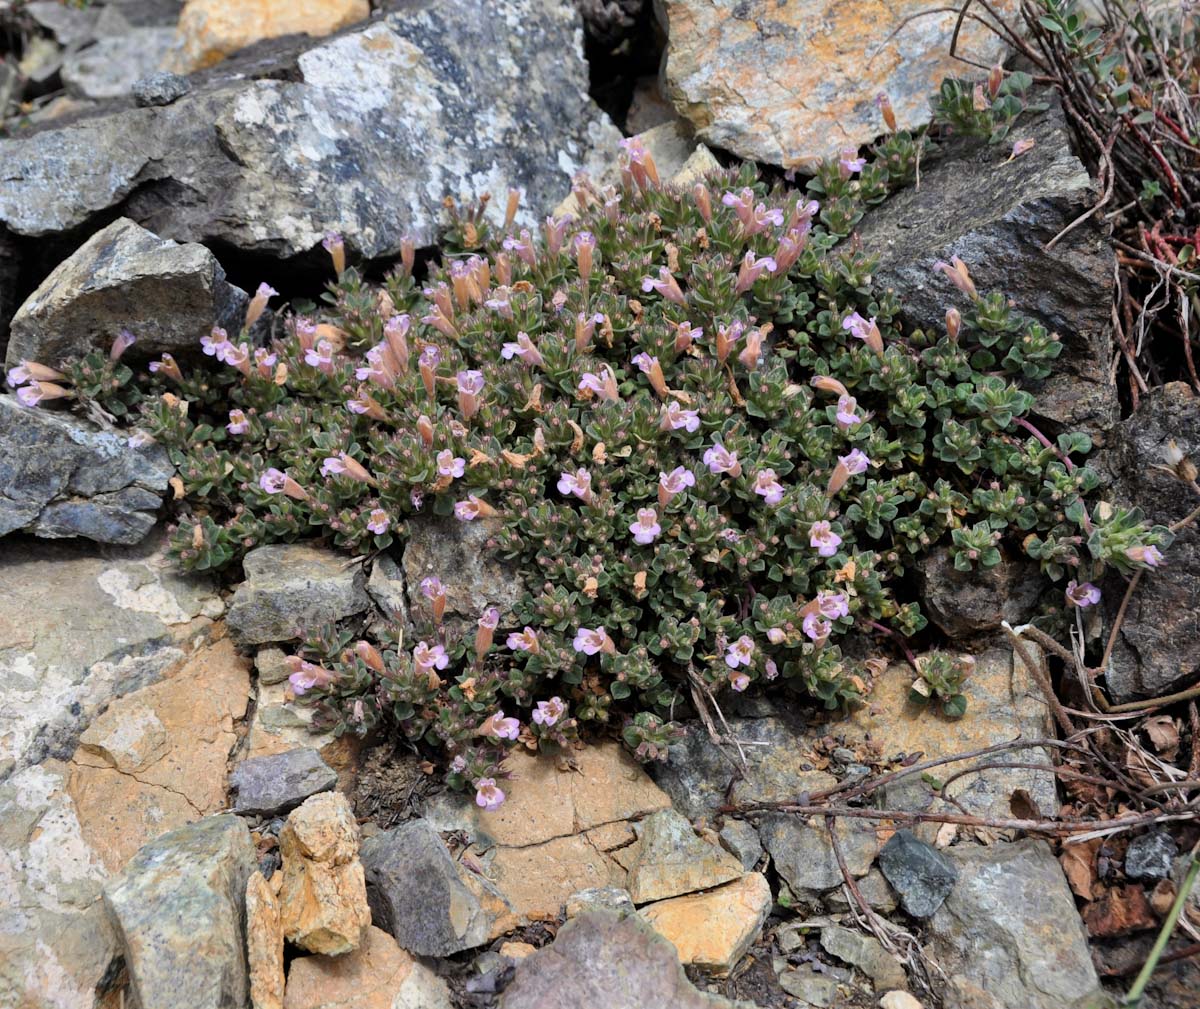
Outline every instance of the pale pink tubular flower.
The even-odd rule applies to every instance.
[[[327,686],[336,679],[336,675],[331,671],[307,661],[303,661],[296,657],[290,657],[288,663],[294,669],[289,676],[288,681],[293,693],[300,696],[311,689]]]
[[[781,238],[778,248],[773,257],[777,267],[776,274],[786,274],[797,261],[803,252],[807,242],[805,234],[798,229],[793,229]]]
[[[1127,548],[1125,553],[1128,558],[1136,563],[1141,563],[1150,568],[1160,567],[1164,560],[1163,554],[1156,546],[1139,546]]]
[[[733,347],[741,338],[745,331],[745,325],[739,320],[735,320],[728,326],[718,325],[717,333],[715,342],[716,354],[719,363],[724,364],[728,357]]]
[[[447,667],[449,659],[443,646],[439,644],[430,645],[424,641],[419,641],[414,648],[413,661],[415,668],[420,672],[425,674],[433,670],[441,670]]]
[[[778,666],[773,659],[766,659],[764,666],[764,672],[765,678],[769,681],[776,679],[779,674]]]
[[[115,362],[119,360],[126,350],[136,342],[136,337],[128,329],[121,329],[110,350],[110,360]]]
[[[793,208],[789,217],[787,229],[789,234],[797,232],[802,236],[807,234],[820,208],[819,202],[815,200],[810,200],[805,203],[797,203]]]
[[[592,629],[579,627],[573,641],[573,647],[576,652],[588,655],[593,655],[603,652],[607,654],[615,654],[615,646],[604,627],[599,627]]]
[[[743,635],[728,646],[724,659],[727,666],[732,669],[736,669],[740,666],[748,666],[752,663],[756,645],[748,635]]]
[[[856,157],[856,151],[852,149],[846,149],[842,151],[838,161],[839,173],[843,179],[848,179],[852,175],[862,171],[866,163],[865,158],[860,157]]]
[[[740,265],[734,291],[739,294],[749,291],[764,272],[774,274],[777,269],[777,262],[771,257],[756,257],[752,251],[746,253]]]
[[[835,555],[842,542],[842,538],[832,530],[831,524],[827,521],[822,520],[813,523],[810,532],[810,546],[816,549],[820,557],[831,557]]]
[[[526,626],[523,631],[510,633],[506,642],[509,649],[516,651],[523,651],[535,654],[540,653],[540,645],[537,633],[533,628]]]
[[[837,407],[836,418],[839,428],[844,430],[862,422],[862,417],[857,413],[858,405],[855,397],[844,395],[839,397]]]
[[[367,525],[367,529],[374,534],[379,535],[385,534],[390,526],[390,518],[384,510],[379,508],[374,508],[369,514]]]
[[[699,429],[700,423],[698,411],[683,409],[677,402],[671,401],[664,406],[663,416],[660,426],[660,430],[678,430],[683,429],[692,434]]]
[[[839,462],[846,468],[848,475],[858,475],[864,473],[872,465],[872,461],[860,450],[856,448],[845,456],[838,456]]]
[[[346,407],[352,413],[369,416],[379,420],[387,420],[387,414],[380,403],[373,398],[364,386],[360,386],[357,392],[357,398],[346,401]]]
[[[532,717],[533,722],[546,728],[554,726],[566,713],[566,705],[559,696],[555,696],[547,700],[538,703]]]
[[[312,320],[304,317],[297,317],[292,322],[292,329],[302,350],[309,350],[316,342],[317,326]]]
[[[686,489],[695,485],[695,476],[690,470],[682,466],[678,466],[669,473],[660,471],[660,477],[658,491],[658,500],[660,507],[665,508],[674,497],[681,493]]]
[[[842,328],[850,333],[853,337],[862,341],[875,353],[881,355],[883,351],[882,336],[877,326],[875,318],[865,319],[856,311],[849,316],[843,321]]]
[[[343,452],[339,452],[337,456],[327,458],[322,462],[321,471],[322,476],[345,476],[357,482],[372,484],[376,482],[371,475],[357,460]]]
[[[515,740],[519,737],[520,725],[518,719],[511,717],[505,717],[502,709],[498,709],[495,713],[486,720],[481,727],[481,732],[494,738],[501,739]]]
[[[802,629],[807,637],[814,641],[821,641],[828,637],[832,629],[831,624],[817,613],[808,613],[802,622]]]
[[[601,312],[588,315],[579,312],[576,317],[575,328],[575,348],[578,353],[585,353],[590,345],[593,337],[596,325],[603,323],[605,317]]]
[[[515,356],[528,366],[535,367],[544,365],[544,360],[538,349],[533,343],[528,334],[523,332],[518,332],[516,342],[507,342],[502,345],[501,354],[503,359],[510,360]]]
[[[334,348],[329,341],[323,339],[318,341],[314,347],[308,348],[305,352],[305,363],[317,369],[325,374],[333,374],[333,359]]]
[[[509,236],[503,240],[502,246],[505,250],[513,252],[524,262],[531,267],[536,265],[536,255],[532,238],[528,230],[523,228],[519,237]]]
[[[821,615],[830,620],[837,619],[849,615],[848,600],[846,594],[825,590],[819,590],[817,597],[817,606]]]
[[[786,641],[787,634],[782,628],[772,627],[767,630],[767,637],[769,642],[774,645],[780,645]]]
[[[496,514],[496,510],[474,494],[469,494],[467,500],[458,502],[454,505],[455,517],[461,521],[473,521],[478,518],[491,516]]]
[[[637,513],[637,520],[628,527],[633,535],[635,543],[642,545],[649,545],[661,534],[661,526],[658,521],[657,513],[651,508],[640,508]]]
[[[619,392],[613,371],[606,365],[602,374],[584,373],[578,385],[580,391],[594,395],[603,401],[616,401],[619,397]]]
[[[667,300],[687,308],[686,298],[669,268],[664,266],[659,268],[658,280],[651,276],[647,276],[642,279],[642,291],[648,293],[653,289]]]
[[[736,453],[728,450],[720,442],[716,442],[712,447],[706,450],[703,456],[703,461],[713,475],[726,474],[736,478],[742,474],[742,468]]]
[[[248,306],[242,329],[247,332],[256,324],[264,312],[271,297],[278,296],[278,292],[265,282],[259,285]]]
[[[213,357],[224,364],[227,351],[232,345],[229,340],[227,332],[219,326],[214,326],[210,335],[202,336],[200,341],[202,350],[205,355]]]
[[[309,493],[286,473],[275,468],[268,468],[260,478],[259,483],[261,489],[270,494],[282,493],[294,499],[303,501],[309,499]]]
[[[434,305],[429,314],[422,317],[421,322],[431,326],[450,339],[457,339],[458,331],[453,322],[451,316],[447,315],[440,306]]]
[[[167,353],[162,353],[161,360],[150,362],[148,366],[150,372],[163,375],[177,381],[182,381],[183,375],[178,365],[173,356]]]
[[[475,645],[476,660],[481,660],[490,649],[494,639],[494,634],[500,619],[499,609],[495,607],[490,607],[483,612],[478,621]]]
[[[646,352],[642,352],[632,358],[632,362],[641,372],[647,376],[652,387],[659,396],[665,398],[669,392],[661,365],[658,358],[650,355]]]
[[[392,315],[384,327],[384,340],[391,351],[400,373],[404,374],[408,373],[410,358],[410,348],[408,342],[408,335],[411,329],[411,317],[407,314]]]
[[[1099,603],[1101,596],[1100,590],[1090,582],[1078,583],[1073,579],[1068,582],[1065,594],[1068,605],[1082,609]]]
[[[469,421],[478,412],[480,405],[480,395],[484,389],[485,383],[482,373],[474,370],[460,371],[457,375],[457,384],[458,404],[465,420]]]
[[[260,378],[271,379],[274,375],[278,359],[276,354],[263,348],[256,348],[254,352],[255,367]],[[164,362],[168,356],[163,354]]]
[[[596,238],[590,231],[582,231],[574,237],[573,244],[578,272],[581,278],[585,281],[589,279],[593,268],[596,245]]]
[[[848,392],[844,385],[836,379],[829,376],[814,376],[810,381],[813,386],[821,391],[833,393],[841,397],[848,396]]]
[[[8,370],[7,377],[8,384],[14,388],[20,385],[31,381],[58,382],[66,377],[63,373],[47,366],[32,361],[22,360],[19,364]],[[152,365],[151,370],[157,370]]]
[[[750,372],[756,370],[763,358],[763,353],[762,349],[765,336],[764,328],[753,328],[748,331],[744,348],[739,352],[738,359]]]
[[[781,502],[784,494],[784,487],[779,483],[775,471],[769,467],[757,472],[753,486],[753,491],[764,498],[765,504],[776,505]]]
[[[571,215],[564,215],[561,219],[550,216],[546,217],[543,226],[543,231],[547,251],[550,256],[557,256],[562,249],[568,227],[572,219]]]
[[[565,495],[573,495],[588,504],[592,499],[591,476],[585,468],[579,468],[573,474],[563,470],[557,485],[559,492]]]
[[[691,347],[693,343],[703,338],[704,329],[699,327],[692,327],[688,321],[673,324],[676,332],[674,346],[677,355],[684,353]]]
[[[750,686],[750,678],[745,672],[730,670],[728,677],[731,689],[737,692],[743,692]]]
[[[498,787],[494,778],[484,777],[475,781],[476,793],[476,804],[487,812],[496,811],[504,802],[506,797],[504,792]]]
[[[236,368],[244,375],[250,375],[250,347],[245,341],[237,344],[229,343],[225,349],[224,356],[225,363]]]
[[[1019,157],[1031,150],[1036,144],[1036,140],[1032,139],[1020,139],[1014,142],[1009,160]]]
[[[249,422],[244,412],[240,409],[234,409],[229,412],[229,422],[226,426],[226,430],[233,435],[239,435],[243,434],[248,430]]]
[[[22,406],[33,407],[39,405],[42,401],[68,397],[73,394],[68,389],[55,383],[36,380],[17,390],[17,397]]]
[[[446,449],[437,453],[436,459],[437,471],[440,476],[453,479],[462,477],[465,472],[465,460],[461,457],[455,457],[452,450]]]
[[[322,242],[322,246],[330,255],[335,272],[339,278],[346,268],[346,261],[344,241],[340,234],[332,231],[327,233]]]
[[[978,300],[978,294],[974,283],[964,262],[955,255],[948,264],[943,261],[936,261],[933,266],[933,271],[942,273],[957,289],[966,294],[973,300]]]

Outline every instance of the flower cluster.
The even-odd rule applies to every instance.
[[[693,686],[742,691],[757,683],[787,685],[832,709],[860,695],[866,679],[838,645],[844,635],[881,629],[908,638],[926,625],[906,575],[918,559],[943,544],[962,568],[998,564],[1003,553],[1025,551],[1067,587],[1070,606],[1088,606],[1106,565],[1125,571],[1157,564],[1168,537],[1133,514],[1084,506],[1098,480],[1079,460],[1088,440],[1068,434],[1051,443],[1026,418],[1034,399],[1021,383],[1049,374],[1061,345],[996,293],[976,291],[967,263],[938,266],[954,295],[941,333],[906,330],[893,293],[872,288],[873,258],[843,239],[868,206],[908,179],[921,141],[894,133],[866,157],[851,151],[823,166],[805,192],[764,186],[747,166],[682,188],[660,183],[648,152],[631,145],[619,188],[576,184],[579,219],[548,219],[538,235],[513,227],[516,195],[502,224],[452,206],[445,258],[418,283],[411,247],[382,287],[370,287],[330,240],[337,275],[320,320],[293,314],[268,348],[217,332],[205,342],[204,369],[158,361],[143,412],[144,429],[166,446],[179,470],[184,508],[171,547],[186,568],[218,568],[259,544],[318,536],[355,555],[386,551],[431,517],[483,524],[490,549],[516,566],[525,589],[509,613],[490,609],[466,624],[447,615],[446,571],[424,581],[412,628],[373,641],[333,626],[299,649],[291,686],[315,703],[317,724],[362,734],[379,725],[448,754],[450,779],[490,810],[504,800],[502,759],[508,747],[566,746],[584,723],[615,723],[640,758],[663,758]],[[961,707],[958,672],[933,664],[926,679],[949,712]]]

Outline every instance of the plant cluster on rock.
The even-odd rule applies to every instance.
[[[245,339],[274,292],[264,285],[252,301],[241,338],[216,328],[202,343],[215,368],[163,357],[154,363],[148,392],[127,382],[118,346],[47,377],[31,365],[13,373],[25,402],[75,395],[112,416],[139,401],[143,433],[168,448],[186,510],[171,545],[186,569],[219,569],[258,545],[321,535],[351,554],[372,555],[404,541],[409,520],[427,513],[487,524],[490,548],[517,566],[527,587],[511,615],[491,607],[467,633],[444,620],[446,571],[425,578],[414,634],[382,632],[373,642],[337,626],[309,638],[293,659],[292,688],[314,699],[319,725],[364,734],[378,724],[447,751],[451,783],[471,786],[489,809],[503,801],[502,760],[513,743],[535,748],[568,744],[582,723],[616,723],[641,759],[665,757],[674,715],[691,691],[744,690],[754,682],[779,681],[834,708],[864,693],[867,673],[843,656],[837,640],[855,627],[909,637],[926,624],[905,576],[935,545],[946,544],[960,570],[997,565],[1002,550],[1025,551],[1051,579],[1067,579],[1070,605],[1091,604],[1091,580],[1108,566],[1126,573],[1158,564],[1170,534],[1127,510],[1086,504],[1099,479],[1073,457],[1089,451],[1087,436],[1066,434],[1052,442],[1026,419],[1034,398],[1021,384],[1051,374],[1060,340],[996,292],[979,292],[961,260],[938,265],[961,294],[937,332],[903,327],[895,293],[872,286],[873,256],[846,237],[868,208],[914,176],[924,137],[892,131],[864,158],[851,151],[819,167],[807,193],[764,185],[750,167],[715,174],[689,188],[661,184],[648,152],[628,141],[617,188],[577,184],[578,218],[547,219],[539,236],[513,225],[519,196],[511,193],[504,225],[451,203],[445,258],[418,284],[412,243],[380,288],[348,266],[340,238],[327,239],[337,276],[321,318],[293,314],[268,347]],[[952,713],[961,713],[960,675],[931,669],[928,684]]]

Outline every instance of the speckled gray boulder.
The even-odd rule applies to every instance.
[[[136,80],[131,90],[137,104],[142,107],[169,105],[172,102],[182,97],[191,90],[191,85],[186,77],[167,71],[156,71]]]
[[[321,758],[319,753],[311,748],[303,747],[281,753],[249,758],[235,766],[230,775],[230,785],[236,792],[233,809],[237,813],[266,816],[281,815],[300,805],[307,798],[318,793],[332,790],[337,784],[337,774]]]
[[[904,910],[915,917],[926,918],[936,912],[953,888],[957,875],[954,865],[941,852],[918,839],[909,830],[898,830],[880,850],[879,863],[883,875],[895,890]]]
[[[173,470],[161,445],[132,446],[126,436],[102,430],[74,416],[40,407],[25,408],[12,396],[0,395],[0,536],[17,530],[48,538],[80,537],[104,543],[136,544],[151,531]]]

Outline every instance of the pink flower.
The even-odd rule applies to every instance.
[[[857,339],[865,341],[870,327],[876,323],[874,317],[868,321],[856,311],[844,319],[842,325],[843,330],[847,331]]]
[[[770,681],[775,679],[779,676],[779,671],[776,662],[772,659],[767,659],[764,666],[765,678]]]
[[[454,757],[449,765],[451,773],[456,774],[462,774],[466,767],[466,760],[464,756],[460,754]]]
[[[536,258],[532,238],[528,230],[523,228],[519,238],[511,236],[505,238],[502,243],[502,247],[506,250],[514,252],[522,261],[531,266],[536,265]]]
[[[848,475],[857,475],[865,472],[872,463],[870,459],[860,450],[856,448],[845,456],[839,456],[838,461],[846,468]]]
[[[735,288],[736,293],[743,293],[750,290],[759,277],[765,272],[774,274],[777,269],[777,262],[771,257],[756,257],[752,251],[746,253],[740,265]]]
[[[819,556],[826,557],[834,556],[843,539],[833,531],[829,522],[822,520],[813,523],[810,532],[810,545],[817,550]]]
[[[1095,604],[1101,600],[1101,593],[1099,589],[1089,582],[1079,584],[1073,579],[1068,582],[1065,594],[1068,605],[1077,607],[1082,609]]]
[[[596,245],[596,238],[591,232],[583,231],[574,236],[573,244],[578,270],[582,279],[587,280],[592,270]]]
[[[136,342],[136,338],[128,329],[122,329],[119,333],[112,346],[110,352],[110,360],[114,361],[118,361],[128,348]]]
[[[674,497],[686,489],[695,485],[695,476],[691,471],[682,466],[678,466],[669,473],[660,471],[660,477],[658,495],[659,506],[665,508]]]
[[[485,386],[484,378],[481,372],[473,370],[459,371],[456,377],[459,408],[465,419],[469,421],[479,410],[479,397]]]
[[[749,666],[753,660],[755,645],[752,639],[747,635],[743,635],[734,642],[728,646],[724,659],[727,666],[733,669],[743,666]]]
[[[34,407],[44,400],[50,400],[67,397],[72,394],[62,386],[46,381],[35,381],[17,390],[18,401],[25,407]]]
[[[465,474],[465,462],[463,458],[454,456],[452,450],[446,449],[437,453],[436,460],[438,474],[443,477],[460,478]]]
[[[754,492],[764,497],[766,503],[772,505],[780,504],[784,493],[784,488],[779,482],[773,469],[767,468],[757,472],[753,486]]]
[[[323,460],[321,467],[321,475],[327,477],[337,475],[342,475],[346,473],[346,465],[340,456],[338,457],[328,457]]]
[[[473,521],[479,517],[495,514],[495,509],[474,494],[469,494],[467,500],[458,502],[454,505],[455,517],[461,521]]]
[[[331,374],[333,370],[333,363],[332,359],[334,351],[332,344],[326,340],[321,340],[312,348],[308,348],[305,352],[305,363],[316,368],[326,374]]]
[[[210,335],[201,337],[201,346],[204,354],[215,357],[219,361],[224,362],[228,349],[232,347],[225,330],[220,327],[214,326]]]
[[[335,271],[339,276],[346,270],[344,242],[342,236],[338,233],[332,231],[327,233],[322,242],[322,247],[330,254]]]
[[[262,490],[271,494],[275,494],[283,492],[287,477],[285,473],[275,468],[268,468],[260,478],[259,484]]]
[[[818,591],[817,603],[820,614],[830,620],[837,619],[849,615],[848,600],[846,594],[824,590]]]
[[[515,355],[525,364],[531,366],[540,366],[544,363],[544,359],[526,332],[518,332],[516,343],[510,342],[502,344],[501,355],[505,360],[511,360]]]
[[[476,804],[489,813],[496,810],[505,802],[505,794],[497,785],[494,778],[487,777],[478,779],[475,783],[476,790]]]
[[[478,621],[478,626],[487,630],[494,631],[498,625],[500,618],[500,613],[498,608],[494,607],[488,607],[481,615]]]
[[[662,422],[660,426],[662,430],[676,430],[683,429],[692,434],[699,429],[700,423],[698,412],[694,410],[688,410],[681,408],[677,402],[671,401],[665,406]]]
[[[726,473],[734,477],[740,476],[742,469],[736,453],[730,451],[717,441],[712,447],[704,452],[703,461],[712,474],[719,474]]]
[[[262,348],[256,348],[254,352],[254,360],[259,376],[265,378],[270,378],[277,363],[277,355]],[[164,362],[169,355],[163,354]]]
[[[248,429],[249,423],[244,412],[239,409],[234,409],[229,412],[229,422],[226,426],[227,431],[233,435],[237,435],[244,434]]]
[[[557,486],[560,493],[577,497],[585,502],[589,502],[592,498],[591,481],[591,475],[586,469],[580,468],[573,474],[565,471],[561,473]]]
[[[428,599],[433,600],[445,595],[445,590],[443,584],[437,576],[427,576],[420,581],[419,588],[422,594]]]
[[[661,534],[661,528],[655,510],[651,508],[640,508],[637,513],[637,520],[629,526],[630,531],[634,536],[635,543],[642,545],[649,545]]]
[[[786,633],[782,628],[772,627],[767,630],[767,637],[769,642],[774,645],[782,644],[786,639]]]
[[[295,670],[288,677],[289,684],[293,692],[297,695],[302,695],[308,690],[326,686],[333,682],[335,675],[329,670],[306,661],[302,661],[294,657],[289,662]]]
[[[767,209],[764,203],[754,203],[754,194],[752,189],[745,187],[737,194],[727,190],[722,197],[722,204],[733,209],[741,224],[745,234],[750,235],[758,233],[766,229],[769,225],[782,226],[784,218],[782,210],[777,208]]]
[[[431,646],[421,640],[414,648],[413,657],[414,665],[418,671],[424,674],[436,669],[445,669],[448,664],[449,659],[442,645],[438,644]]]
[[[1032,139],[1020,139],[1014,142],[1009,160],[1014,159],[1026,153],[1036,145],[1036,140]]]
[[[381,535],[385,533],[390,525],[390,518],[384,510],[376,508],[370,512],[367,527],[369,531],[377,535]]]
[[[854,396],[844,395],[839,397],[837,408],[836,417],[839,427],[846,428],[852,427],[862,421],[862,417],[857,413],[858,405]]]
[[[966,264],[954,255],[949,263],[942,261],[936,261],[933,265],[934,272],[940,272],[959,290],[975,301],[978,297],[977,291]]]
[[[539,702],[532,716],[533,722],[548,728],[556,724],[566,712],[566,706],[560,697],[556,696],[548,700]]]
[[[591,393],[606,401],[616,401],[619,397],[619,392],[613,371],[607,364],[601,374],[589,373],[584,373],[577,387],[582,391]]]
[[[517,740],[520,730],[520,724],[517,718],[505,717],[502,709],[498,709],[485,723],[489,736],[499,739]]]
[[[615,647],[607,633],[606,629],[602,627],[591,629],[581,627],[577,630],[573,643],[574,650],[578,653],[594,655],[602,651],[611,654],[615,653]]]
[[[842,151],[838,162],[840,173],[843,178],[847,178],[851,175],[862,171],[866,163],[865,158],[859,157],[855,157],[856,152],[852,149],[847,149]]]
[[[22,363],[8,370],[7,375],[7,381],[10,386],[15,388],[31,380],[31,374],[23,361]],[[152,362],[150,367],[153,372],[158,370],[155,366],[159,362]]]
[[[527,625],[522,632],[510,633],[507,639],[507,646],[513,651],[524,651],[537,654],[540,650],[540,646],[536,631]]]
[[[653,290],[657,292],[667,300],[686,308],[688,302],[669,268],[660,266],[658,280],[649,275],[642,279],[642,291],[648,293]]]
[[[814,642],[828,637],[831,631],[831,625],[828,621],[823,619],[816,613],[809,613],[802,622],[802,628],[805,634]]]
[[[638,367],[642,373],[649,374],[653,368],[659,366],[659,359],[650,355],[645,352],[641,352],[632,358],[631,363]]]
[[[729,682],[732,689],[736,692],[744,692],[748,687],[750,683],[750,678],[745,672],[736,672],[731,670],[729,674]]]
[[[1137,563],[1142,563],[1151,568],[1159,567],[1164,561],[1163,555],[1156,546],[1137,546],[1126,549],[1125,554],[1131,560]]]

